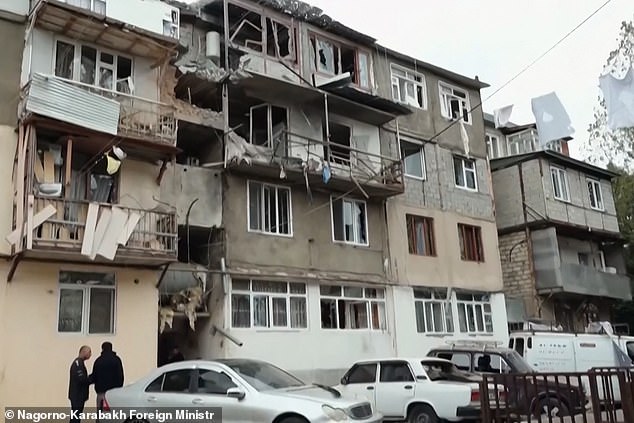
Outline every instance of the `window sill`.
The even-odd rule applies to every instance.
[[[422,254],[414,253],[410,252],[409,255],[420,258],[427,258],[434,259],[438,257],[436,254]]]
[[[368,248],[370,247],[369,243],[365,244],[361,244],[348,242],[344,241],[337,240],[333,240],[333,243],[345,246],[355,247],[362,248]]]
[[[306,328],[279,328],[247,327],[231,327],[231,330],[248,331],[259,333],[297,333],[306,332],[310,329]]]
[[[479,264],[484,264],[485,262],[484,260],[478,261],[480,260],[476,260],[462,259],[461,257],[461,261],[466,263]]]
[[[466,191],[474,193],[478,193],[479,192],[478,188],[474,188],[464,187],[466,186],[455,185],[456,188]]]
[[[429,337],[443,338],[450,337],[454,335],[454,333],[437,333],[421,332],[417,332],[418,334],[423,335]]]
[[[421,176],[411,175],[404,173],[404,176],[408,179],[410,179],[425,182],[427,179],[425,174],[425,176]]]
[[[283,238],[290,239],[294,238],[294,236],[292,232],[289,234],[284,234],[272,233],[248,229],[248,233],[253,234],[266,236],[271,237]]]
[[[590,209],[597,212],[601,213],[605,213],[605,208],[600,208],[592,207],[591,205]]]
[[[553,196],[552,198],[556,201],[557,201],[568,204],[572,204],[571,200],[569,199],[560,198]]]
[[[441,115],[441,117],[450,122],[458,122],[462,120],[463,119],[448,117],[444,115]],[[471,126],[472,126],[472,124],[471,120],[467,121],[464,121],[465,124]]]
[[[351,329],[353,328],[348,329],[330,328],[326,328],[320,327],[320,329],[327,332],[336,333],[369,333],[367,332],[376,333],[388,333],[388,329],[372,329],[368,328],[358,329]]]

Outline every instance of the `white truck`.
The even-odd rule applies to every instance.
[[[571,333],[560,331],[552,331],[534,330],[515,332],[511,332],[510,336],[509,347],[518,352],[535,371],[542,373],[577,372],[587,372],[593,368],[626,367],[634,367],[634,337],[615,335],[609,323],[604,322],[589,325],[585,333]],[[620,392],[614,392],[615,400],[620,400]],[[590,393],[586,378],[584,378],[584,387]],[[613,381],[614,386],[619,387],[615,377]]]
[[[355,363],[346,373],[341,380],[341,384],[333,387],[346,396],[366,397],[375,410],[384,415],[384,421],[406,421],[410,423],[426,422],[478,420],[480,416],[480,407],[479,376],[461,371],[449,360],[428,357],[424,358],[391,358],[360,361]],[[498,390],[503,391],[504,387],[499,385]]]

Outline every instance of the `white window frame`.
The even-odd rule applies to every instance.
[[[300,282],[286,282],[262,280],[261,282],[286,285],[286,292],[263,292],[254,290],[253,279],[236,279],[231,281],[231,286],[229,298],[229,314],[228,319],[232,329],[278,330],[305,331],[309,329],[309,318],[308,287],[306,283]],[[233,295],[249,296],[249,326],[234,326],[233,315]],[[256,326],[254,301],[256,297],[267,297],[267,326]],[[277,326],[273,324],[273,299],[285,299],[286,305],[286,326]],[[291,299],[303,299],[305,312],[303,319],[305,326],[292,326],[292,315]],[[235,283],[241,282],[248,282],[249,289],[234,288]],[[292,285],[303,286],[304,293],[291,292]]]
[[[532,152],[537,151],[539,143],[537,131],[533,128],[530,128],[507,136],[507,141],[508,155],[515,155],[526,154]]]
[[[426,176],[426,167],[424,145],[423,143],[407,138],[400,138],[399,145],[399,155],[400,159],[403,163],[403,175],[409,178],[423,181],[427,179]],[[407,168],[405,164],[405,159],[403,156],[403,143],[411,144],[419,147],[419,155],[421,163],[421,176],[407,173]]]
[[[504,156],[504,153],[502,151],[502,144],[499,136],[489,133],[485,133],[485,140],[487,148],[487,154],[490,159],[494,159],[499,158]],[[497,154],[491,154],[496,150]]]
[[[454,173],[452,176],[456,187],[473,192],[477,192],[478,188],[477,167],[475,159],[467,159],[463,157],[454,155],[452,158],[452,163],[454,167]],[[460,165],[462,173],[464,185],[459,185],[457,181],[455,181],[455,169],[456,163],[455,159],[460,160]],[[467,184],[467,173],[472,173],[474,178],[474,187],[469,187]],[[474,167],[468,168],[465,164],[468,163],[472,163]]]
[[[456,296],[456,301],[458,325],[458,330],[460,333],[475,334],[493,334],[494,330],[492,307],[489,295],[458,293]],[[464,327],[462,326],[461,315],[461,309],[463,309],[465,318]],[[473,319],[473,330],[469,326],[469,313]],[[480,313],[482,320],[482,330],[478,326],[479,321],[478,318]],[[470,300],[459,298],[462,296],[471,296]],[[480,296],[480,300],[475,298]]]
[[[418,72],[413,71],[405,67],[392,63],[390,65],[390,69],[392,88],[392,94],[393,100],[399,103],[407,105],[424,110],[427,110],[427,93],[425,76]],[[407,101],[405,92],[405,97],[404,99],[400,89],[400,81],[403,81],[407,84],[412,86],[417,98],[414,98],[416,104],[412,104]],[[397,75],[394,71],[404,73],[405,75]],[[419,96],[419,92],[418,88],[420,88],[420,99]]]
[[[114,278],[114,283],[111,285],[84,285],[73,283],[58,283],[58,288],[56,322],[56,332],[61,335],[72,335],[93,336],[116,335],[117,294],[117,282],[115,273]],[[109,332],[90,332],[90,294],[92,290],[100,290],[112,292],[112,306],[110,312],[110,323],[112,330]],[[60,331],[60,318],[62,291],[82,291],[81,327],[80,331]],[[89,274],[94,273],[113,274],[110,272],[95,272],[67,271],[72,273],[84,273]],[[61,270],[58,275],[62,273],[66,271]]]
[[[368,211],[367,204],[365,201],[352,198],[342,197],[344,198],[336,198],[331,196],[330,201],[331,229],[332,241],[335,243],[341,243],[350,245],[368,247],[369,245],[369,236],[370,238],[368,223]],[[353,219],[353,231],[355,239],[349,241],[336,239],[334,217],[334,201],[342,201],[343,204],[347,203],[357,204],[363,207],[364,211],[364,221],[366,238],[365,242],[361,242],[357,239],[358,232],[356,226],[356,219]],[[344,239],[345,237],[345,228],[344,230]],[[342,215],[342,222],[344,218]]]
[[[471,125],[472,121],[469,92],[466,90],[450,84],[440,81],[438,82],[439,91],[439,95],[441,107],[441,116],[451,120],[462,119],[464,116],[464,111],[467,110],[467,118],[463,120],[465,124]],[[451,115],[451,100],[458,100],[461,104],[461,110],[462,112],[459,118],[457,118]],[[456,94],[456,92],[464,94],[464,98]]]
[[[553,190],[553,198],[559,201],[566,202],[570,202],[570,190],[567,175],[567,173],[565,169],[557,166],[551,165],[550,170],[551,185]],[[560,194],[561,195],[557,195],[557,188],[559,188]],[[554,186],[558,183],[558,187]]]
[[[90,2],[90,7],[86,7],[82,5],[83,1],[81,0],[66,0],[64,1],[70,5],[89,10],[95,13],[101,14],[101,13],[97,11],[95,6],[98,2],[99,3],[103,4],[104,9],[102,14],[104,15],[106,14],[107,6],[107,1],[105,0],[88,0],[89,4]]]
[[[327,331],[387,331],[387,313],[386,309],[387,305],[386,300],[387,291],[385,287],[358,286],[333,284],[335,285],[326,284],[328,285],[320,285],[320,310],[322,300],[335,300],[336,327],[330,328],[323,327],[321,320],[321,312],[320,315],[320,329]],[[366,327],[354,328],[349,327],[343,328],[339,328],[340,324],[339,307],[338,302],[342,300],[350,303],[348,305],[355,304],[365,303],[366,315]],[[332,295],[322,294],[321,289],[325,286],[336,287],[340,288],[340,295]],[[373,328],[373,317],[374,309],[373,305],[377,305],[379,328]],[[346,295],[346,289],[362,289],[362,296],[356,296]],[[374,298],[367,293],[372,290],[376,290],[377,294]],[[346,322],[351,322],[348,315]]]
[[[117,94],[134,95],[135,63],[134,58],[93,44],[80,42],[64,37],[55,37],[54,42],[54,47],[51,70],[51,74],[60,79],[71,81],[82,86],[94,88],[97,90]],[[72,79],[65,78],[55,75],[58,42],[62,42],[73,46],[74,48]],[[81,52],[82,46],[94,49],[96,51],[95,74],[94,82],[91,84],[81,82]],[[117,74],[118,61],[120,57],[130,61],[131,67],[130,83],[127,86],[131,92],[118,91],[117,86],[120,81]],[[113,89],[104,88],[99,85],[99,69],[103,67],[112,70],[113,80]],[[101,62],[101,53],[113,55],[113,64],[109,64]]]
[[[451,334],[455,332],[453,310],[451,297],[447,298],[445,289],[444,297],[435,289],[413,288],[412,293],[414,299],[415,309],[415,314],[417,333],[436,334]],[[443,316],[441,328],[437,328],[433,319],[434,307],[439,307]],[[424,326],[422,329],[419,325],[419,310],[422,310],[422,321]],[[428,317],[430,318],[433,327],[432,330],[428,330]],[[421,297],[426,294],[430,295],[429,298]],[[428,316],[428,311],[431,312],[431,316]],[[431,310],[427,309],[431,306]],[[420,303],[420,309],[418,306]]]
[[[586,183],[588,190],[589,201],[591,209],[602,212],[605,211],[605,207],[602,189],[600,180],[592,178],[586,177]],[[596,204],[593,205],[593,197]]]
[[[270,184],[253,180],[247,180],[247,226],[248,232],[276,236],[293,238],[292,192],[290,188],[285,186]],[[275,226],[276,230],[275,232],[264,230],[265,225],[263,220],[265,215],[264,210],[265,203],[263,201],[265,187],[275,192]],[[251,185],[260,185],[260,214],[262,221],[259,222],[262,229],[252,229],[251,224]],[[289,233],[280,232],[280,219],[279,202],[278,197],[281,190],[288,192],[288,221]]]

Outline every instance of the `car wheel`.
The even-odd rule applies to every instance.
[[[407,423],[438,423],[438,418],[436,414],[432,408],[426,405],[417,405],[412,408],[409,413]]]
[[[534,415],[539,416],[549,415],[552,417],[561,417],[570,416],[569,410],[565,403],[556,398],[549,397],[540,400],[534,413]]]
[[[277,423],[306,423],[308,422],[304,419],[300,417],[296,417],[295,416],[291,417],[287,417],[282,420],[281,420]]]

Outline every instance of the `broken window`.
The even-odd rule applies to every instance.
[[[347,199],[332,200],[332,216],[333,234],[334,240],[356,245],[368,246],[367,226],[366,203],[362,201]]]
[[[56,49],[55,62],[55,75],[64,78],[78,81],[84,84],[95,86],[110,91],[115,91],[125,93],[132,93],[133,89],[132,75],[133,69],[132,59],[124,56],[114,54],[91,46],[78,44],[74,45],[58,40]],[[78,62],[79,68],[78,76],[74,71],[74,62]]]
[[[94,334],[114,334],[115,302],[115,275],[111,273],[94,273],[61,271],[59,277],[58,332],[67,333]]]
[[[351,152],[350,150],[351,146],[352,128],[329,120],[328,125],[328,131],[330,135],[330,141],[329,145],[330,151],[330,161],[336,163],[347,166],[350,166],[351,158]],[[324,125],[324,139],[327,139],[328,134]]]
[[[454,155],[453,159],[454,169],[455,185],[458,187],[474,191],[478,191],[477,181],[477,177],[475,161],[471,159],[462,158]]]
[[[361,329],[386,330],[385,301],[385,290],[381,288],[375,288],[329,285],[321,285],[320,289],[321,325],[322,329]]]
[[[601,185],[599,180],[590,178],[586,178],[587,188],[588,188],[590,204],[591,208],[596,210],[603,211],[604,207]]]
[[[426,109],[427,105],[425,80],[423,75],[408,70],[392,64],[391,67],[392,94],[395,101],[415,107]]]
[[[295,58],[295,51],[294,47],[295,35],[290,26],[279,22],[267,17],[266,20],[267,27],[266,28],[267,37],[266,41],[267,47],[267,55],[275,58],[291,60]]]
[[[263,37],[262,18],[260,14],[254,11],[243,8],[234,4],[228,4],[229,23],[231,24],[229,33],[230,41],[234,46],[243,47],[259,52],[263,52]]]
[[[492,315],[490,300],[488,295],[459,293],[457,296],[457,305],[460,329],[461,333],[493,333]]]
[[[292,235],[291,210],[291,195],[290,188],[251,181],[249,181],[248,200],[249,224],[249,230],[251,231],[277,235]]]
[[[360,87],[365,88],[370,88],[370,73],[371,61],[370,54],[355,47],[348,46],[316,35],[311,35],[310,40],[311,71],[329,75],[339,75],[349,72],[354,83]]]
[[[439,85],[441,108],[441,115],[449,119],[463,119],[465,123],[470,123],[471,119],[469,108],[469,104],[468,93],[465,91],[440,82]]]
[[[250,108],[250,143],[263,146],[273,149],[274,156],[281,157],[287,157],[287,144],[288,114],[287,109],[269,104],[263,104],[256,106]]]
[[[232,280],[231,306],[232,328],[307,328],[307,306],[306,285],[302,283],[273,282],[252,280]]]
[[[419,143],[402,140],[400,144],[401,159],[403,160],[404,172],[405,175],[412,178],[424,180],[426,176],[425,160],[424,155],[423,146]]]

